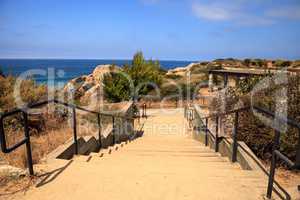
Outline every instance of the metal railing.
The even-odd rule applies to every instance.
[[[101,140],[102,136],[101,131],[101,116],[112,117],[112,130],[113,144],[117,143],[116,142],[115,133],[116,129],[115,118],[121,118],[127,120],[131,122],[135,118],[125,116],[103,113],[86,109],[73,104],[68,103],[64,102],[54,99],[33,104],[23,108],[15,109],[9,112],[4,113],[0,117],[0,141],[1,149],[3,153],[10,153],[17,149],[23,145],[26,145],[27,161],[30,175],[34,175],[31,146],[29,129],[28,122],[28,110],[31,109],[36,108],[52,103],[59,104],[72,109],[72,126],[73,130],[74,148],[74,154],[77,155],[78,153],[77,127],[76,110],[79,110],[94,114],[97,116],[97,121],[99,129],[98,128],[99,140],[99,144],[100,148],[102,147]],[[4,128],[4,118],[14,115],[19,113],[22,113],[24,124],[24,139],[11,147],[7,147],[6,136]]]
[[[297,122],[291,119],[279,116],[277,116],[273,113],[265,109],[255,106],[252,107],[246,107],[234,110],[224,113],[220,113],[202,117],[195,111],[195,108],[185,108],[185,117],[189,120],[199,119],[201,124],[200,123],[200,127],[195,128],[201,131],[204,131],[205,135],[205,145],[208,146],[208,136],[210,135],[214,143],[214,147],[216,152],[220,151],[219,150],[219,141],[224,137],[219,137],[219,119],[221,116],[225,116],[230,114],[234,114],[234,122],[232,138],[233,139],[231,161],[236,163],[237,159],[238,145],[239,147],[238,140],[239,114],[242,112],[251,110],[259,112],[272,118],[276,117],[277,123],[285,123],[297,129],[299,134],[298,143],[296,153],[296,158],[295,162],[291,161],[288,157],[281,153],[279,149],[281,132],[275,129],[275,135],[273,139],[272,156],[270,170],[268,174],[267,198],[271,199],[273,189],[275,172],[276,168],[276,164],[279,159],[283,161],[290,169],[300,169],[300,124]],[[209,119],[215,119],[215,123],[216,129],[214,134],[208,129],[208,125]],[[190,117],[188,116],[189,110],[193,110],[192,112],[194,116]]]

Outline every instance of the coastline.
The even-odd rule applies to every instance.
[[[60,85],[65,84],[69,81],[77,77],[84,75],[90,74],[98,65],[109,64],[113,64],[121,67],[126,64],[128,64],[133,60],[113,59],[110,60],[106,59],[6,59],[0,58],[0,68],[4,73],[5,75],[9,75],[18,76],[23,73],[29,70],[42,70],[46,74],[55,73],[54,79],[50,80]],[[167,70],[173,69],[179,67],[184,67],[193,62],[191,61],[175,61],[161,60],[160,63],[162,69]],[[35,80],[37,84],[47,84],[48,79],[47,75],[42,76],[32,76],[33,80]]]

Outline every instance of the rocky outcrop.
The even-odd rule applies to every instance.
[[[174,69],[168,70],[168,71],[166,75],[174,75],[181,76],[185,76],[187,72],[193,68],[195,66],[201,64],[199,63],[192,63],[190,64],[185,67],[178,67]]]
[[[100,65],[96,67],[91,75],[93,78],[93,80],[99,83],[102,82],[104,75],[111,72],[119,72],[121,68],[117,66],[111,65]]]
[[[121,70],[121,68],[117,66],[111,65],[98,65],[93,71],[91,74],[78,77],[71,80],[66,84],[63,90],[64,93],[74,97],[77,100],[84,103],[92,102],[99,99],[99,97],[103,97],[103,92],[102,87],[104,75],[113,72],[117,72]]]

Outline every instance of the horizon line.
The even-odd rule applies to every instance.
[[[118,60],[131,61],[134,59],[130,58],[52,58],[54,57],[44,58],[41,57],[37,58],[22,57],[16,58],[10,58],[0,57],[0,60]],[[196,61],[194,60],[173,59],[161,59],[145,58],[145,60],[162,61],[170,61],[187,62],[201,62],[201,60]]]

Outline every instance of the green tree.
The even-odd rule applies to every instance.
[[[142,52],[137,52],[134,56],[131,65],[124,65],[122,71],[124,74],[120,73],[113,73],[105,75],[104,80],[104,90],[109,101],[116,102],[125,101],[123,100],[128,100],[133,97],[140,97],[149,93],[153,89],[153,85],[160,86],[162,81],[163,74],[166,73],[160,69],[160,63],[157,61],[149,60],[145,60]],[[130,80],[124,75],[127,74]]]
[[[251,61],[251,59],[246,59],[245,58],[244,63],[247,67],[250,67]]]
[[[104,90],[106,98],[111,102],[118,102],[125,101],[129,100],[131,95],[130,92],[131,92],[130,83],[128,79],[121,73],[113,72],[104,75],[103,83],[104,85]]]
[[[137,90],[135,95],[137,96],[144,95],[148,94],[153,88],[150,84],[156,84],[154,85],[160,86],[162,81],[162,76],[163,72],[160,68],[160,64],[159,61],[154,61],[152,60],[146,61],[144,57],[142,52],[137,52],[134,56],[131,65],[127,66],[124,67],[124,72],[128,73],[132,80],[135,88]]]

